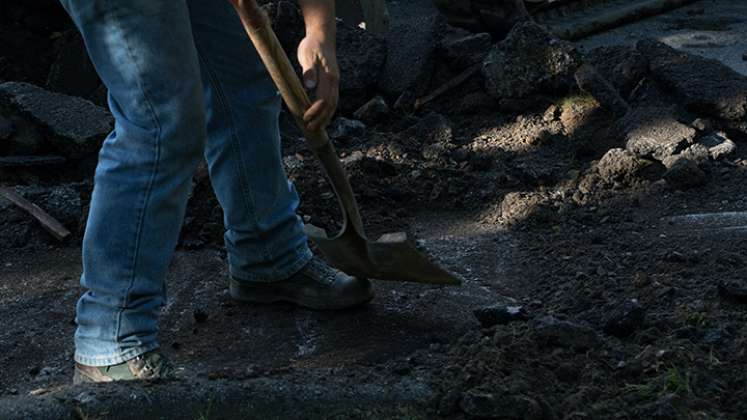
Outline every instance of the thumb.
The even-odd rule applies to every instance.
[[[318,78],[316,69],[314,65],[303,69],[303,80],[304,86],[308,89],[312,89],[316,87]]]

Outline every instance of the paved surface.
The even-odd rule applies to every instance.
[[[649,38],[656,38],[678,49],[719,60],[741,73],[747,75],[747,62],[742,58],[747,52],[747,2],[740,0],[702,0],[694,4],[662,15],[647,19],[587,38],[578,42],[586,50],[600,46],[625,44],[632,45],[640,39]]]

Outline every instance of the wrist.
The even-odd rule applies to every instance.
[[[312,37],[319,40],[323,42],[334,41],[336,37],[336,26],[334,21],[330,22],[321,22],[307,23],[305,29],[307,37]]]

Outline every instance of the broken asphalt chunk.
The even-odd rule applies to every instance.
[[[7,82],[0,84],[0,105],[17,112],[45,128],[51,147],[61,152],[65,157],[78,158],[96,153],[104,139],[113,128],[113,118],[106,110],[86,100],[71,96],[51,92],[27,83]]]

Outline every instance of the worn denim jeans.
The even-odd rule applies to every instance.
[[[76,362],[96,366],[118,364],[157,348],[157,315],[165,300],[165,275],[179,235],[194,170],[203,156],[207,161],[212,184],[224,212],[225,236],[230,274],[241,281],[273,281],[287,278],[303,267],[311,257],[301,222],[296,213],[298,197],[282,168],[278,122],[280,97],[227,0],[60,0],[82,34],[91,59],[109,91],[109,103],[116,124],[100,151],[83,248],[82,284],[87,290],[77,303]]]

